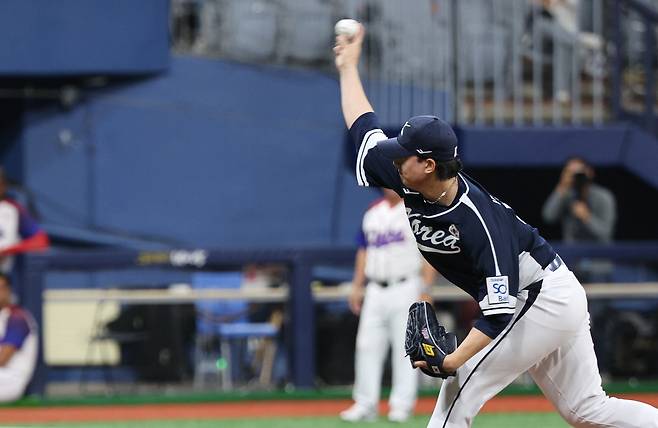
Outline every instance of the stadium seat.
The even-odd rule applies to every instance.
[[[327,46],[331,45],[334,37],[333,30],[333,23],[334,19],[331,4],[318,0],[308,0],[301,2],[294,0],[286,0],[281,3],[283,12],[281,16],[281,37],[278,46],[278,54],[286,59],[309,63],[331,59]]]
[[[240,300],[220,301],[200,301],[196,303],[197,317],[197,333],[195,355],[195,370],[194,381],[195,387],[205,386],[209,378],[217,377],[223,390],[232,389],[236,380],[241,380],[243,369],[255,359],[256,355],[261,354],[259,368],[259,383],[265,387],[270,381],[274,357],[276,350],[276,338],[279,328],[270,322],[248,322],[249,307],[247,301]],[[238,272],[204,272],[192,274],[192,287],[196,289],[240,288],[243,282],[242,274]]]

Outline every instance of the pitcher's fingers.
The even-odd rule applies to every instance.
[[[414,368],[423,368],[427,369],[427,363],[424,361],[415,361],[413,364]]]
[[[343,34],[338,34],[335,39],[337,47],[338,46],[344,46],[349,44],[350,43],[350,39],[347,35]]]

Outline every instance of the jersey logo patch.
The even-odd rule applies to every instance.
[[[421,251],[432,252],[444,254],[456,254],[461,252],[461,248],[458,246],[459,240],[459,233],[456,228],[451,226],[448,231],[440,229],[436,230],[432,226],[423,225],[420,218],[421,214],[412,213],[411,207],[406,209],[412,231],[416,239],[418,247]]]
[[[373,247],[377,248],[391,244],[405,241],[405,236],[403,231],[388,231],[380,233],[376,232],[372,232],[367,234],[367,242],[369,247]]]
[[[505,303],[509,303],[509,291],[508,276],[498,276],[496,277],[487,277],[486,279],[488,299],[490,305]]]

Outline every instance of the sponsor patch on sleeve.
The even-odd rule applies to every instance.
[[[509,303],[509,295],[508,276],[499,276],[497,277],[487,277],[486,279],[488,299],[490,305],[505,303]]]

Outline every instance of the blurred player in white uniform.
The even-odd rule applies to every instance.
[[[13,258],[15,255],[31,251],[46,250],[49,245],[49,240],[47,235],[22,205],[7,196],[7,192],[9,184],[3,169],[0,167],[0,272],[5,273],[10,273],[13,267]]]
[[[33,374],[36,362],[38,345],[36,325],[32,317],[28,312],[17,306],[11,304],[11,285],[6,275],[0,273],[0,402],[10,402],[21,398]]]
[[[416,402],[418,377],[403,354],[406,323],[409,306],[420,298],[434,279],[434,270],[422,260],[409,224],[402,199],[393,191],[384,188],[384,197],[373,204],[364,215],[356,259],[352,291],[349,300],[351,310],[360,317],[356,343],[354,398],[354,405],[341,413],[341,419],[348,421],[371,421],[377,417],[383,369],[389,347],[392,346],[392,388],[389,400],[390,409],[388,417],[391,421],[402,422],[408,419],[412,413]]]

